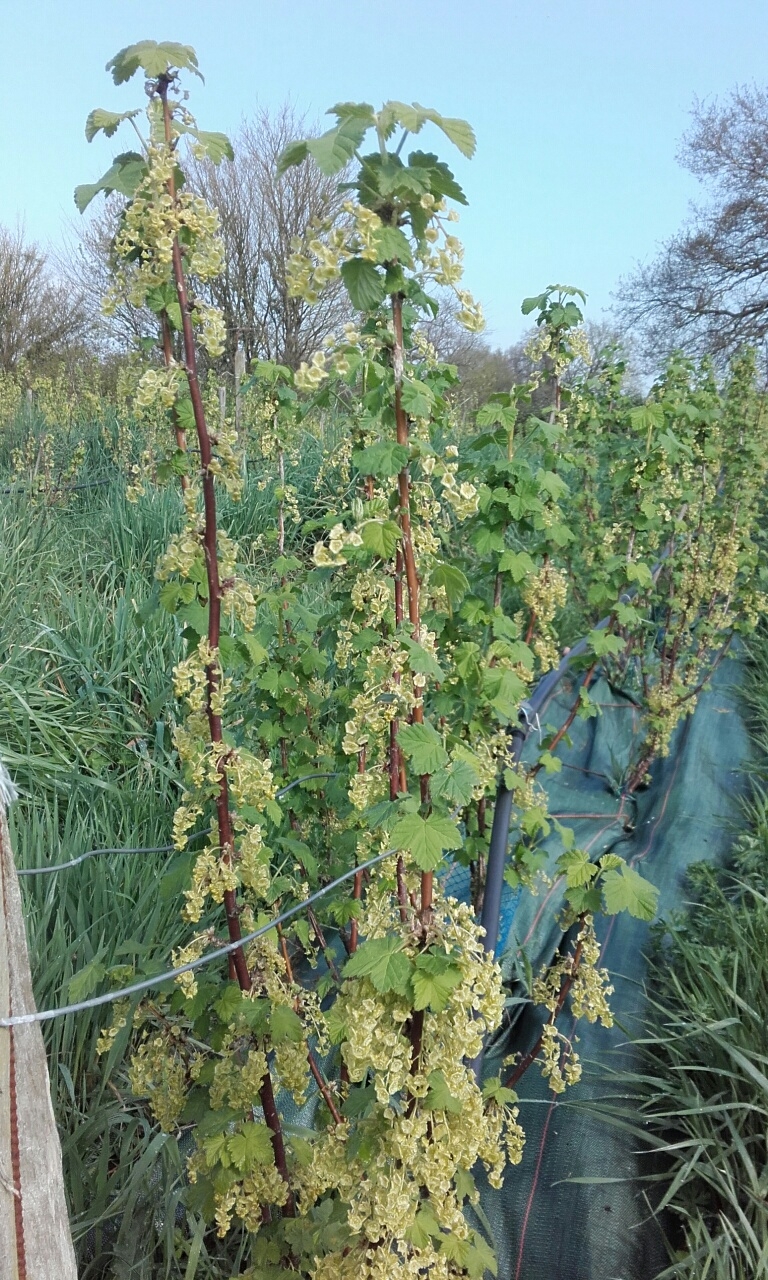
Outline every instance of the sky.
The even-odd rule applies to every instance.
[[[492,345],[508,346],[528,327],[519,310],[522,299],[555,282],[578,286],[588,293],[587,317],[603,319],[616,285],[679,228],[700,188],[675,160],[695,100],[723,99],[738,85],[768,82],[768,3],[764,0],[356,0],[44,0],[0,0],[0,156],[0,226],[23,225],[29,238],[55,249],[77,218],[71,195],[76,184],[96,180],[120,150],[131,148],[130,134],[87,144],[83,124],[93,106],[122,111],[143,101],[140,80],[115,89],[104,65],[118,49],[142,39],[174,40],[195,46],[206,85],[192,84],[191,106],[201,127],[233,132],[256,106],[274,110],[287,100],[316,120],[336,101],[414,101],[473,123],[478,151],[470,163],[438,136],[421,136],[451,164],[470,201],[458,229],[466,250],[464,283],[484,305]]]

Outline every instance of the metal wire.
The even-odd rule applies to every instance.
[[[120,989],[83,1001],[57,1008],[0,1018],[0,1028],[9,1028],[15,1026],[47,1021],[110,1003],[162,984],[183,974],[200,968],[212,961],[226,956],[281,925],[313,904],[341,884],[399,852],[391,848],[364,863],[352,868],[301,902],[283,912],[263,926],[238,940],[222,946],[193,961],[142,980]]]
[[[143,847],[123,847],[92,849],[68,861],[34,868],[17,869],[18,876],[27,876],[49,874],[74,867],[93,857],[115,854],[125,856],[130,855],[169,852],[173,851],[178,847],[172,843],[161,846]],[[294,780],[276,792],[276,798],[281,798],[295,787],[315,778],[327,778],[339,776],[338,772],[321,772],[309,774]],[[210,834],[211,827],[193,834],[192,839]],[[0,791],[0,801],[3,795]]]

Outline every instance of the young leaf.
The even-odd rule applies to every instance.
[[[410,417],[428,418],[434,405],[434,395],[428,386],[414,379],[404,378],[402,386],[402,407]]]
[[[382,441],[353,453],[352,460],[355,466],[362,475],[370,475],[376,478],[389,478],[398,474],[408,462],[408,450],[406,446],[398,444],[393,441]]]
[[[106,975],[106,968],[100,960],[95,959],[85,965],[72,976],[68,983],[68,996],[71,1002],[78,1002],[88,998]]]
[[[420,775],[431,774],[446,764],[449,758],[439,735],[432,725],[427,723],[415,723],[401,728],[398,734],[398,743],[404,753],[411,761],[414,771]]]
[[[206,155],[214,164],[218,165],[222,159],[234,160],[234,150],[228,137],[224,132],[196,130],[194,135],[204,150]]]
[[[390,559],[394,553],[401,535],[400,527],[394,522],[390,520],[384,521],[370,520],[363,523],[360,527],[360,533],[364,546],[375,555],[383,559]]]
[[[383,994],[393,991],[401,995],[407,994],[413,966],[409,957],[404,953],[402,939],[391,935],[378,939],[371,939],[363,943],[345,964],[344,977],[368,977],[376,990]]]
[[[174,42],[158,42],[146,40],[122,49],[107,64],[106,69],[112,72],[114,84],[119,85],[131,79],[140,66],[148,79],[155,79],[172,68],[191,71],[202,79],[195,50],[191,47]]]
[[[445,674],[434,656],[420,644],[408,636],[402,636],[402,642],[409,654],[409,664],[412,671],[416,673],[426,675],[438,682],[444,681]]]
[[[361,116],[350,116],[340,121],[337,127],[316,138],[307,139],[305,144],[307,151],[315,160],[321,171],[327,176],[333,176],[341,171],[351,160],[369,128],[369,121]]]
[[[452,760],[447,767],[433,771],[431,779],[431,789],[433,794],[442,798],[451,806],[463,807],[469,803],[478,781],[478,773],[467,760]]]
[[[294,1010],[287,1006],[278,1004],[273,1007],[269,1020],[270,1032],[273,1041],[277,1043],[287,1040],[297,1043],[301,1041],[304,1035],[301,1020]]]
[[[471,159],[476,149],[476,138],[473,130],[469,123],[463,119],[444,117],[433,110],[425,110],[424,114],[427,119],[436,124],[465,157]]]
[[[274,1154],[270,1131],[266,1124],[254,1122],[247,1122],[241,1131],[228,1138],[226,1144],[229,1160],[240,1172],[245,1172],[257,1166],[269,1165],[273,1160]]]
[[[341,275],[343,279],[353,307],[360,311],[375,310],[384,299],[384,279],[373,263],[361,258],[353,257],[341,265]]]
[[[85,132],[87,141],[91,142],[98,132],[103,131],[106,137],[112,137],[122,122],[134,118],[140,114],[139,109],[118,113],[113,112],[102,109],[94,109],[89,115],[86,122]]]
[[[605,630],[594,629],[589,634],[589,641],[592,651],[597,658],[609,654],[615,655],[624,651],[627,643],[619,637]]]
[[[424,1110],[440,1110],[455,1114],[460,1114],[462,1110],[462,1102],[452,1096],[442,1071],[436,1070],[431,1072],[429,1078],[430,1086],[423,1103]]]
[[[115,191],[128,197],[132,197],[146,173],[146,164],[142,156],[134,152],[126,152],[116,157],[111,167],[96,184],[82,184],[76,187],[74,196],[77,209],[83,213],[91,201],[101,191],[107,196]]]
[[[455,825],[450,819],[433,815],[425,819],[417,814],[407,814],[396,823],[389,836],[394,847],[410,853],[418,868],[424,872],[432,871],[440,864],[444,850],[459,849],[463,843],[462,838]]]
[[[568,887],[578,887],[590,884],[599,872],[600,868],[590,860],[587,853],[578,849],[569,849],[558,858],[557,865],[558,871],[565,874]]]
[[[286,146],[278,158],[277,165],[277,173],[280,177],[286,172],[288,168],[299,165],[307,158],[308,152],[308,145],[306,140],[296,140]]]
[[[442,1230],[438,1219],[426,1199],[416,1214],[413,1222],[407,1233],[407,1237],[416,1248],[423,1249],[429,1244],[430,1238],[440,1239],[442,1235]]]
[[[373,238],[377,249],[377,262],[383,263],[395,260],[409,267],[413,266],[413,261],[410,246],[406,237],[399,228],[382,224],[376,231]]]
[[[469,589],[469,582],[465,574],[455,566],[443,563],[436,566],[430,576],[430,584],[435,587],[443,587],[451,605],[459,603]]]
[[[535,566],[531,557],[526,551],[514,552],[506,549],[501,555],[498,567],[500,572],[509,572],[514,582],[519,582],[529,574],[534,572]]]
[[[499,1076],[487,1078],[483,1083],[482,1092],[484,1101],[494,1101],[503,1106],[509,1105],[517,1101],[517,1095],[514,1091],[502,1085],[501,1080]]]
[[[631,916],[645,920],[652,920],[656,912],[659,893],[658,889],[627,864],[623,864],[620,869],[606,871],[602,877],[602,887],[606,912],[613,915],[626,909]]]

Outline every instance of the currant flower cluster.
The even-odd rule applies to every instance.
[[[442,495],[452,509],[458,521],[462,521],[469,518],[477,513],[479,505],[479,497],[477,489],[472,483],[465,481],[459,484],[457,480],[458,462],[458,448],[454,445],[448,445],[445,450],[447,460],[443,464],[441,473]]]
[[[549,562],[545,562],[536,572],[528,575],[522,585],[521,594],[531,616],[535,615],[535,627],[531,644],[544,672],[557,666],[560,657],[556,637],[551,625],[558,612],[566,606],[568,587],[566,573]]]
[[[505,1164],[521,1161],[524,1138],[511,1092],[505,1100],[485,1099],[467,1063],[479,1050],[484,1034],[498,1027],[505,1004],[499,967],[483,950],[480,931],[468,906],[437,894],[428,939],[420,938],[416,929],[402,923],[385,876],[369,892],[361,927],[367,939],[401,936],[404,955],[416,960],[426,942],[449,958],[455,969],[450,996],[439,1012],[426,1009],[419,1058],[414,1065],[407,1027],[412,1001],[392,990],[384,994],[366,976],[345,981],[328,1023],[332,1038],[338,1042],[351,1082],[372,1081],[376,1100],[371,1126],[377,1137],[373,1153],[364,1159],[347,1151],[343,1160],[338,1157],[349,1136],[346,1121],[315,1145],[312,1164],[306,1177],[314,1197],[332,1192],[345,1204],[353,1241],[346,1249],[317,1260],[315,1277],[345,1276],[384,1277],[453,1275],[439,1242],[446,1232],[468,1243],[473,1236],[456,1179],[482,1161],[493,1186],[500,1186]],[[435,1227],[431,1236],[417,1231],[426,1209]]]

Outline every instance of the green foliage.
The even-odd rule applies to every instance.
[[[114,84],[119,85],[130,80],[139,69],[143,70],[147,79],[154,80],[162,76],[173,75],[180,70],[188,70],[202,79],[196,54],[192,47],[174,42],[158,42],[145,40],[122,49],[107,63],[106,70],[111,71]]]
[[[416,866],[423,872],[434,870],[442,861],[444,851],[460,848],[462,843],[461,836],[454,823],[447,819],[434,815],[424,818],[417,814],[407,814],[395,824],[389,836],[395,847],[410,853]]]
[[[512,1091],[496,1080],[480,1090],[467,1063],[502,1016],[502,980],[469,913],[442,892],[448,854],[470,864],[475,897],[480,897],[499,773],[513,797],[508,883],[532,887],[542,863],[541,840],[560,838],[566,920],[580,918],[578,944],[536,981],[554,1026],[568,985],[592,994],[608,1019],[590,915],[600,911],[653,916],[656,890],[613,854],[593,862],[549,816],[539,772],[557,772],[567,722],[537,744],[524,764],[510,765],[508,732],[532,686],[582,634],[591,646],[571,715],[595,714],[586,689],[595,663],[636,696],[643,730],[623,790],[638,787],[734,629],[750,629],[762,607],[760,523],[767,451],[749,357],[720,388],[708,372],[674,361],[643,407],[624,394],[616,361],[587,377],[580,290],[554,285],[522,306],[537,321],[532,378],[479,408],[475,440],[455,439],[454,370],[436,361],[418,327],[435,312],[434,285],[456,289],[463,324],[477,331],[483,317],[460,283],[461,247],[449,228],[466,196],[435,153],[403,150],[407,137],[433,125],[468,158],[476,145],[469,125],[413,104],[337,104],[329,132],[288,146],[281,165],[316,163],[324,173],[350,176],[344,226],[316,229],[288,264],[293,295],[315,302],[328,282],[341,278],[360,321],[298,369],[258,361],[243,392],[247,413],[240,439],[227,422],[210,434],[204,412],[217,406],[213,377],[198,404],[183,304],[211,361],[224,343],[215,311],[185,297],[185,276],[212,279],[222,262],[213,221],[184,191],[183,144],[218,162],[232,154],[225,135],[199,130],[178,96],[179,72],[200,72],[188,46],[141,42],[108,64],[117,85],[143,70],[149,84],[149,148],[121,155],[100,182],[77,189],[82,209],[101,190],[127,199],[114,249],[118,281],[157,318],[159,336],[184,343],[183,362],[156,355],[133,387],[143,422],[129,458],[134,515],[121,506],[102,527],[122,595],[94,611],[90,562],[83,607],[72,627],[140,636],[124,666],[104,664],[104,634],[73,656],[64,627],[25,634],[36,659],[0,692],[12,708],[20,688],[34,729],[3,752],[42,779],[46,798],[67,792],[76,765],[98,817],[132,786],[152,827],[175,805],[175,858],[159,892],[141,881],[147,932],[117,943],[92,937],[58,981],[80,996],[174,953],[176,963],[204,953],[222,931],[264,923],[381,851],[394,850],[349,897],[337,890],[236,959],[237,982],[213,967],[104,1028],[105,1063],[90,1055],[81,1080],[107,1082],[131,1043],[130,1085],[118,1081],[145,1130],[131,1129],[125,1165],[115,1158],[120,1118],[98,1132],[99,1192],[81,1154],[80,1224],[92,1225],[116,1193],[131,1228],[138,1190],[161,1158],[180,1167],[180,1125],[193,1143],[181,1246],[172,1238],[180,1189],[163,1220],[165,1273],[191,1278],[202,1259],[213,1273],[212,1218],[226,1236],[220,1274],[280,1275],[286,1259],[303,1275],[366,1276],[370,1253],[456,1276],[496,1273],[492,1251],[472,1227],[453,1229],[475,1187],[468,1169],[482,1159],[493,1182],[522,1150]],[[137,112],[93,111],[86,136],[111,135]],[[286,1123],[286,1097],[311,1102],[312,1128]],[[377,1179],[397,1161],[404,1175],[397,1206]],[[184,932],[168,918],[184,883]],[[429,1189],[439,1126],[440,1195]],[[349,955],[343,968],[328,939],[338,929]],[[555,1084],[560,1067],[543,1050],[540,1064]],[[141,559],[141,590],[130,572]]]

